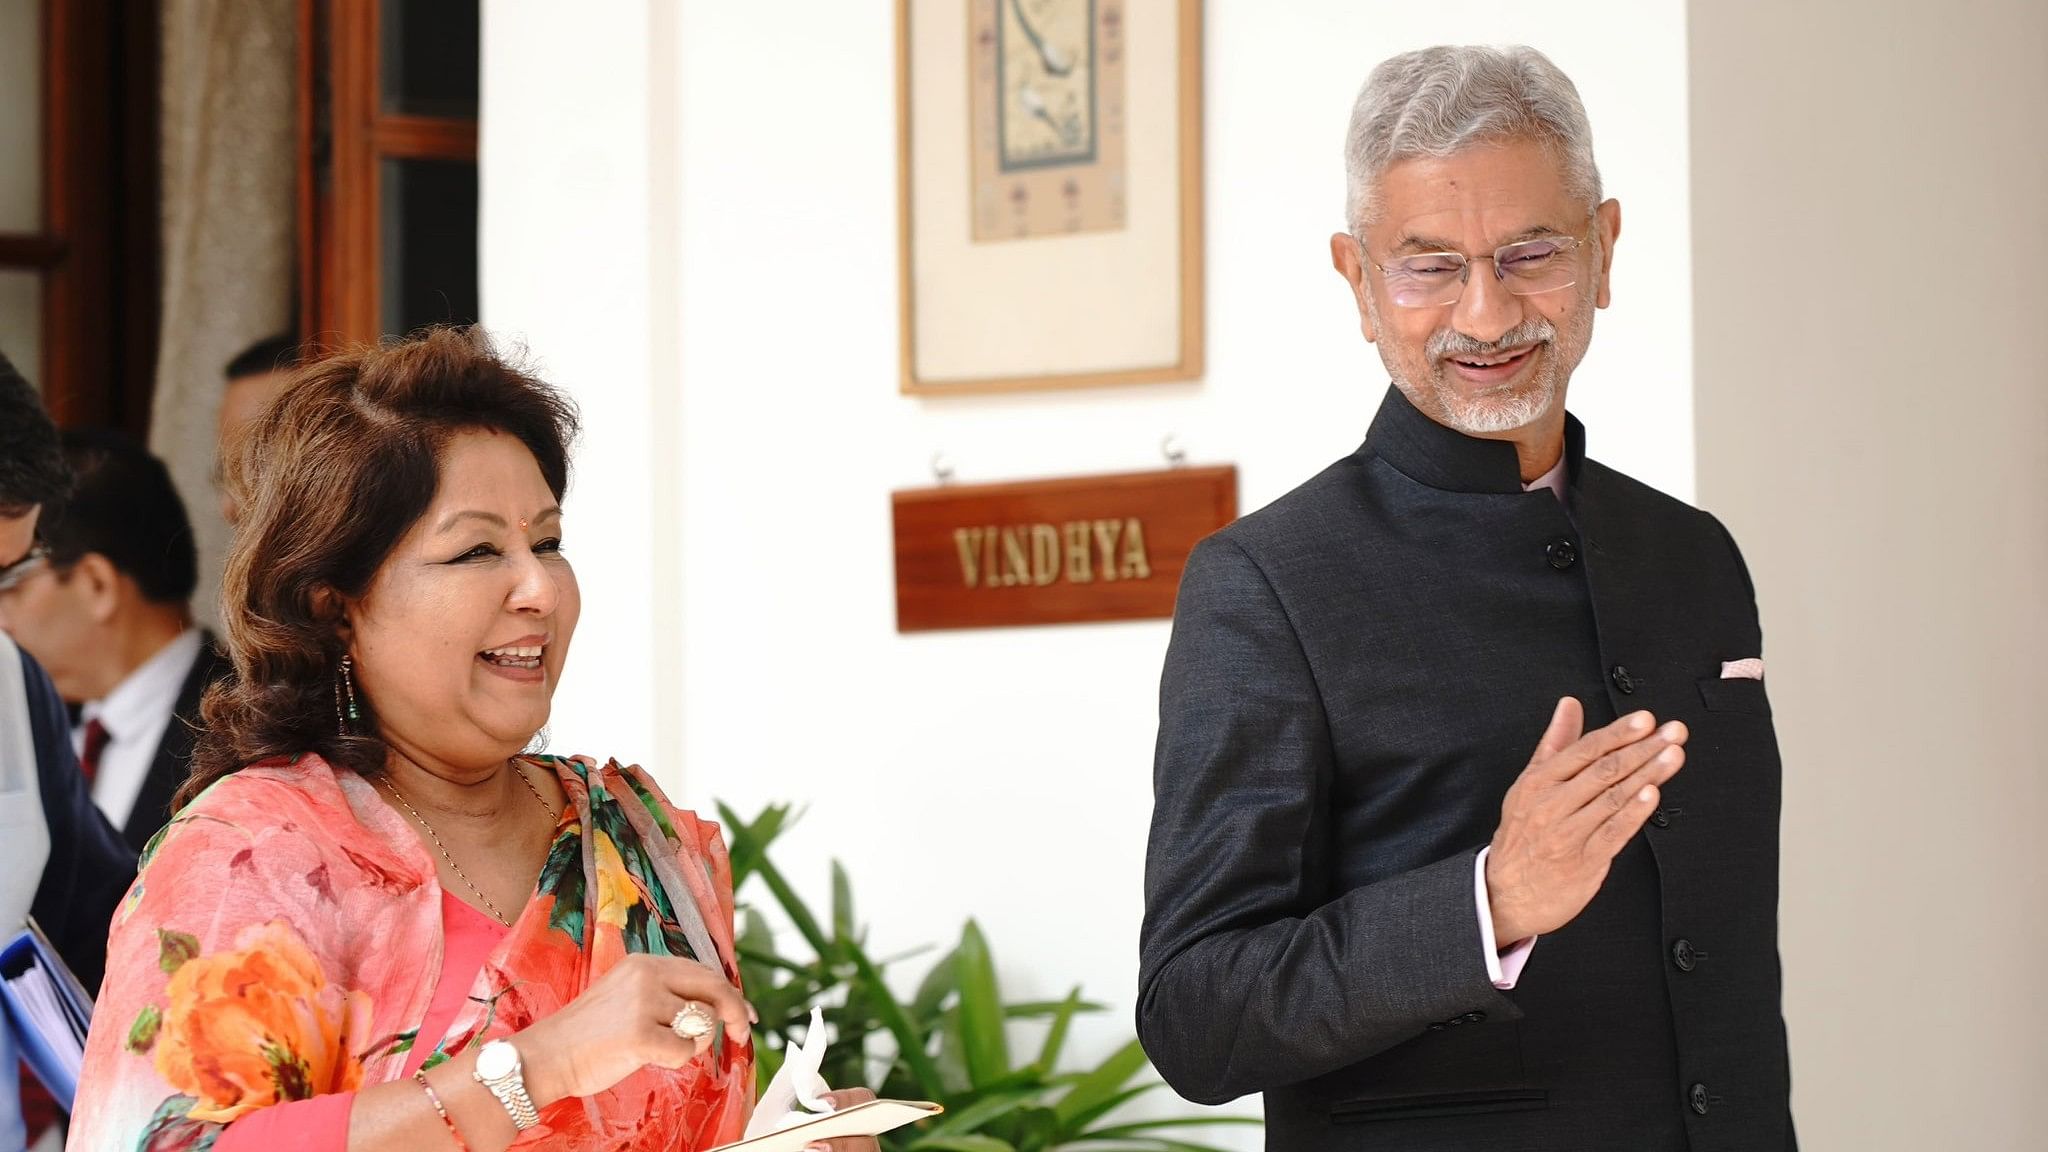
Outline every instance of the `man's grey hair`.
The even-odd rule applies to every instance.
[[[1543,54],[1530,47],[1438,46],[1393,56],[1376,66],[1357,96],[1347,135],[1347,223],[1356,235],[1374,221],[1379,180],[1389,166],[1409,157],[1445,157],[1473,145],[1509,139],[1534,139],[1552,146],[1563,164],[1567,189],[1591,208],[1600,202],[1601,186],[1587,117],[1573,82]]]

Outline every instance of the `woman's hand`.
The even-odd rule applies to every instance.
[[[812,1152],[879,1152],[880,1145],[875,1137],[847,1137],[815,1143],[809,1146]],[[826,1098],[837,1111],[876,1099],[875,1092],[866,1088],[850,1088],[827,1093]]]
[[[522,1078],[537,1109],[565,1097],[589,1096],[609,1088],[645,1066],[680,1068],[710,1047],[713,1035],[685,1041],[672,1030],[670,1021],[692,1001],[702,1004],[724,1027],[728,1043],[747,1043],[754,1018],[753,1010],[720,972],[689,958],[634,954],[627,956],[567,1006],[509,1038],[521,1056]],[[846,1149],[873,1150],[872,1141],[854,1144],[834,1143],[834,1152]]]

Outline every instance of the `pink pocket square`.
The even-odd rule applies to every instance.
[[[1721,667],[1721,679],[1745,679],[1762,680],[1764,676],[1764,663],[1759,657],[1724,662]]]

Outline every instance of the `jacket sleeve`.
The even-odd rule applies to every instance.
[[[1280,599],[1256,563],[1228,537],[1212,537],[1196,548],[1184,577],[1163,676],[1154,781],[1155,805],[1147,853],[1137,1026],[1140,1038],[1162,1076],[1185,1098],[1211,1104],[1335,1071],[1422,1034],[1433,1024],[1479,1010],[1495,1021],[1519,1019],[1520,1011],[1493,986],[1484,963],[1470,851],[1346,892],[1330,891],[1327,809],[1335,765],[1325,708],[1306,655]]]
[[[44,818],[49,830],[50,850],[30,911],[65,961],[88,989],[98,988],[105,968],[109,927],[115,909],[136,874],[136,858],[94,804],[71,747],[63,704],[47,675],[25,651],[21,652]]]

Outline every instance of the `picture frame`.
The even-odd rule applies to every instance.
[[[1198,0],[897,0],[898,196],[901,392],[927,396],[1126,385],[1199,379],[1204,369],[1204,289],[1202,99],[1202,6]]]

